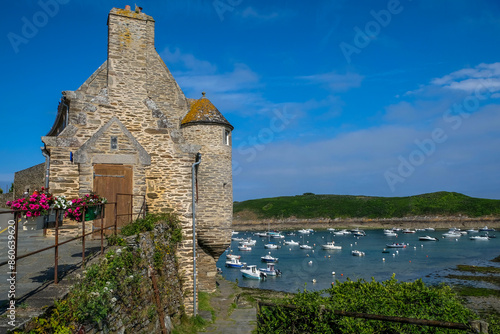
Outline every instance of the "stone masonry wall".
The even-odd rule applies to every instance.
[[[229,244],[232,212],[231,148],[221,145],[223,128],[209,126],[201,132],[197,140],[186,140],[190,134],[180,129],[180,120],[188,111],[188,101],[170,72],[156,51],[154,44],[154,19],[143,13],[113,8],[108,17],[108,51],[107,60],[77,91],[63,91],[63,103],[69,106],[68,116],[69,123],[62,132],[42,138],[51,157],[50,188],[53,193],[71,198],[88,192],[93,186],[93,166],[98,160],[110,163],[124,163],[127,159],[140,156],[140,149],[146,152],[151,162],[126,163],[134,166],[133,177],[133,193],[146,195],[148,212],[175,212],[179,217],[183,230],[183,240],[178,248],[177,255],[183,269],[182,274],[185,287],[192,287],[192,258],[191,167],[203,143],[213,143],[207,137],[216,135],[217,149],[203,148],[204,162],[200,172],[200,238],[198,243],[204,250],[197,253],[207,265],[198,270],[209,279],[201,285],[212,291],[215,286],[215,260]],[[129,146],[123,132],[113,125],[95,141],[97,133],[115,118],[139,144]],[[110,151],[108,146],[111,135],[118,137],[118,143],[125,143],[116,151]],[[192,294],[185,295],[187,313],[192,312]],[[143,201],[135,200],[134,211],[138,212]],[[77,154],[77,162],[70,162],[71,153]],[[80,161],[82,149],[87,156]],[[66,108],[60,108],[60,113],[65,112]],[[216,187],[214,192],[209,187]]]
[[[188,138],[192,138],[193,142],[203,145],[200,151],[202,156],[197,175],[198,181],[198,198],[196,215],[197,219],[197,241],[203,252],[198,253],[199,263],[199,274],[200,288],[207,291],[215,291],[216,261],[225,250],[229,247],[231,240],[232,208],[232,182],[231,159],[232,154],[231,145],[224,144],[223,140],[224,130],[231,130],[226,126],[214,124],[196,124],[183,127],[184,135]]]
[[[14,198],[18,198],[22,197],[24,192],[28,190],[30,194],[35,190],[39,190],[45,186],[45,162],[17,172],[16,171],[14,178]]]
[[[6,204],[7,201],[12,201],[14,199],[13,194],[14,193],[4,193],[0,194],[0,208],[8,208]]]

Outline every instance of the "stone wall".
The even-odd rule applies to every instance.
[[[0,208],[8,208],[6,204],[7,201],[12,201],[14,199],[13,194],[14,193],[4,193],[0,194]]]
[[[129,266],[122,272],[126,274],[117,274],[120,278],[125,275],[124,279],[139,279],[139,282],[122,285],[116,293],[115,303],[105,319],[100,321],[99,324],[87,323],[77,327],[75,332],[83,332],[88,334],[129,333],[146,334],[162,332],[160,322],[163,322],[168,333],[172,332],[174,325],[179,323],[181,317],[184,313],[185,309],[183,302],[183,292],[179,270],[179,265],[175,253],[176,245],[172,240],[172,226],[167,223],[157,223],[152,232],[147,232],[125,238],[128,246],[132,248],[132,256],[140,257],[140,261],[135,261],[131,268],[131,261],[126,258],[122,261],[124,266]],[[22,326],[23,332],[30,332],[39,329],[37,323],[33,321]],[[107,249],[106,253],[113,252],[113,257],[120,256],[124,247],[115,246]],[[87,271],[89,266],[98,263],[106,265],[108,260],[100,257],[87,264]],[[131,270],[137,278],[130,278],[126,273]],[[65,298],[75,298],[78,302],[78,297],[71,296],[71,289],[69,295]],[[41,317],[51,317],[50,311]],[[157,288],[155,292],[155,282]]]
[[[208,126],[200,132],[199,138],[193,140],[180,127],[181,118],[188,112],[189,105],[188,100],[157,52],[154,45],[155,22],[153,18],[141,12],[113,8],[108,17],[108,56],[105,63],[75,91],[64,91],[55,124],[47,136],[42,138],[50,157],[50,190],[55,194],[73,198],[89,192],[93,187],[93,167],[96,163],[133,165],[133,193],[146,196],[147,212],[176,212],[183,227],[183,241],[178,248],[178,257],[183,269],[183,281],[186,287],[193,287],[193,256],[191,188],[191,167],[203,144],[204,163],[200,170],[199,188],[200,248],[198,254],[203,265],[199,270],[207,280],[200,286],[211,291],[215,288],[215,260],[229,244],[232,208],[231,147],[222,145],[222,128]],[[185,297],[187,311],[192,310],[192,296],[188,292]],[[112,135],[118,139],[118,149],[112,150],[109,146]],[[206,139],[212,135],[216,136],[217,147],[213,151],[207,146],[214,141]],[[137,196],[132,210],[137,213],[143,203]],[[207,247],[207,241],[216,248]]]
[[[45,186],[45,162],[17,172],[16,171],[14,178],[14,198],[18,198],[22,197],[25,191],[28,191],[30,195],[35,190],[39,190]]]
[[[232,220],[232,181],[231,160],[232,152],[230,142],[226,145],[223,140],[224,131],[231,128],[222,125],[214,124],[197,124],[183,127],[184,134],[194,142],[201,145],[201,162],[198,167],[197,178],[198,185],[196,218],[197,224],[197,241],[201,249],[198,253],[198,276],[200,288],[206,291],[215,291],[216,261],[229,246],[231,242]]]

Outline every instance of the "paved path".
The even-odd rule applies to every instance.
[[[54,285],[54,271],[55,249],[50,249],[17,261],[17,277],[15,287],[16,303],[15,324],[19,325],[34,316],[41,314],[47,306],[52,306],[54,300],[64,296],[72,282],[71,275],[81,269],[82,255],[82,241],[73,241],[59,247],[58,274],[59,284]],[[54,237],[43,237],[43,230],[24,229],[20,227],[18,233],[18,255],[22,255],[54,244]],[[6,316],[11,312],[7,312],[8,296],[10,285],[7,280],[10,276],[8,265],[0,266],[0,334],[6,333],[8,329],[14,328],[7,323],[11,320]],[[91,240],[87,236],[85,244],[86,261],[92,258],[92,254],[100,253],[100,240]],[[8,254],[7,246],[9,231],[0,232],[0,262],[6,261]],[[10,214],[0,214],[0,226],[7,226],[8,220],[12,218]],[[59,242],[66,241],[69,237],[60,237]]]
[[[235,334],[249,334],[256,329],[256,308],[245,301],[237,298],[238,294],[242,291],[233,283],[222,278],[217,279],[218,287],[218,291],[215,296],[211,298],[211,304],[215,311],[216,321],[207,327],[205,331],[200,333]],[[202,313],[199,314],[207,318],[207,316]]]

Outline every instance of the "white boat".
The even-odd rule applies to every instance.
[[[269,244],[265,244],[264,247],[264,248],[269,249],[277,249],[278,247],[278,245],[271,243],[267,243]]]
[[[291,240],[289,241],[284,241],[284,244],[287,245],[299,245],[299,242]]]
[[[478,230],[472,229],[467,230],[468,233],[478,233]]]
[[[260,273],[264,273],[268,276],[277,276],[281,275],[281,271],[277,269],[275,269],[275,264],[273,263],[267,263],[267,268],[259,268]]]
[[[335,231],[335,229],[333,228],[327,228],[328,231]]]
[[[386,247],[389,248],[406,248],[407,245],[403,243],[394,243],[392,244],[386,244]]]
[[[333,232],[335,236],[336,235],[346,235],[351,234],[351,232],[344,229],[342,230]]]
[[[230,240],[234,241],[242,241],[245,239],[243,238],[235,237]]]
[[[252,247],[245,245],[241,245],[237,247],[239,248],[238,249],[241,251],[251,251],[252,249]]]
[[[243,241],[240,241],[239,243],[240,245],[253,246],[256,244],[256,240],[251,239],[247,239]]]
[[[335,245],[335,244],[332,240],[331,242],[327,242],[327,244],[322,245],[322,248],[326,250],[338,250],[343,248],[340,246]]]
[[[260,280],[266,277],[267,276],[264,272],[263,274],[259,269],[257,269],[255,265],[248,265],[246,269],[242,269],[240,270],[243,276],[247,278]]]
[[[391,230],[384,230],[384,235],[386,236],[393,237],[397,237],[398,235],[397,233]]]
[[[261,261],[266,262],[277,262],[278,260],[279,259],[272,256],[270,255],[272,254],[266,254],[266,255],[261,257]]]
[[[486,226],[484,227],[479,229],[479,231],[495,231],[495,229],[493,228],[489,228]]]
[[[431,227],[428,227],[424,229],[427,231],[435,231],[435,229]]]
[[[419,240],[424,241],[439,241],[439,239],[437,239],[437,238],[426,235],[427,236],[421,236],[420,235]]]
[[[234,231],[232,231],[232,235],[235,235],[239,233],[240,232]]]
[[[306,244],[301,244],[300,247],[301,249],[305,249],[309,250],[314,248],[313,247]]]
[[[297,232],[303,234],[308,234],[311,232],[307,229],[300,229],[302,230],[298,230]]]
[[[226,257],[228,259],[240,259],[241,257],[241,255],[229,254],[227,254]]]
[[[241,268],[246,266],[246,263],[238,261],[240,260],[238,259],[233,258],[227,261],[226,262],[226,267],[233,268]]]
[[[353,250],[352,253],[353,256],[365,256],[365,253],[361,251],[355,250]]]
[[[489,237],[487,236],[472,236],[471,235],[470,240],[474,240],[483,241],[489,240]]]
[[[405,229],[404,231],[403,229],[403,233],[407,234],[416,233],[416,231],[414,230],[409,229]]]
[[[462,236],[462,234],[456,231],[451,231],[444,233],[443,236],[449,238],[457,238]]]
[[[256,236],[263,237],[267,237],[267,233],[265,232],[257,232],[253,234]]]

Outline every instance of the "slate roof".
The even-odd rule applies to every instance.
[[[181,125],[202,124],[219,124],[228,126],[232,129],[234,128],[227,120],[211,102],[208,98],[205,97],[204,91],[201,98],[197,100],[191,101],[191,106],[189,111],[186,115],[181,122]]]

